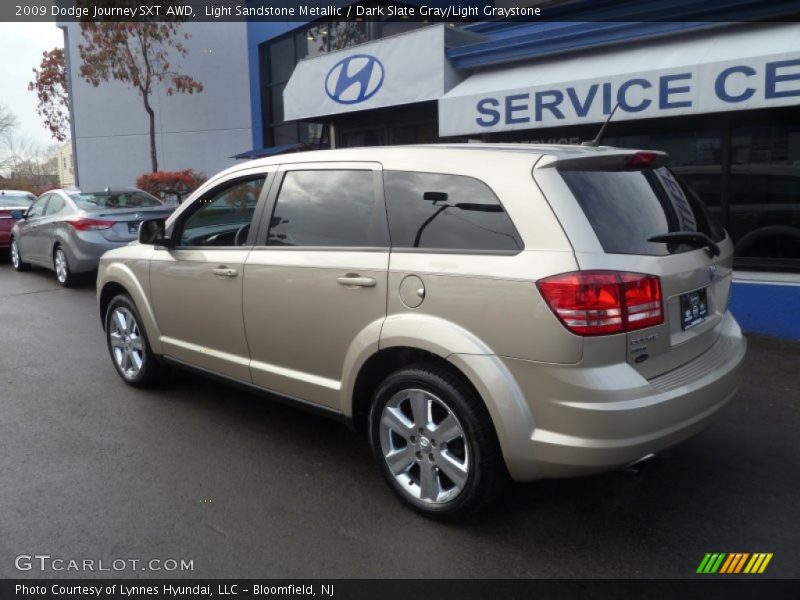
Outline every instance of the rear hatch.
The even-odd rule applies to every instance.
[[[628,362],[647,378],[655,377],[689,362],[710,348],[717,338],[719,325],[727,308],[732,275],[733,245],[723,230],[711,218],[699,198],[665,166],[666,155],[651,152],[615,151],[610,155],[596,149],[593,153],[588,153],[576,160],[552,161],[535,170],[536,177],[560,219],[573,245],[580,269],[656,275],[660,281],[663,322],[649,327],[626,329],[624,351]],[[662,241],[650,241],[659,236]]]
[[[159,207],[145,207],[133,209],[122,209],[106,208],[102,210],[87,212],[85,217],[103,222],[104,226],[96,228],[106,240],[114,242],[129,242],[138,238],[138,229],[141,222],[148,219],[167,218],[174,209],[166,206]]]

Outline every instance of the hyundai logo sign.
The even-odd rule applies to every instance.
[[[348,57],[335,64],[327,74],[325,82],[326,93],[334,101],[341,104],[357,104],[370,98],[378,92],[384,80],[384,68],[381,62],[373,56],[365,54],[357,54]]]

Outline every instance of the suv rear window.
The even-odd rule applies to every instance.
[[[672,175],[668,169],[663,167],[655,170],[631,171],[595,171],[562,170],[561,174],[589,221],[605,251],[609,253],[626,254],[662,255],[693,250],[693,246],[682,244],[665,244],[646,241],[652,236],[674,232],[698,232],[706,234],[714,241],[721,241],[725,235],[723,230],[711,219],[699,198]]]
[[[491,189],[484,183],[472,177],[431,173],[396,171],[384,171],[384,184],[392,248],[416,248],[432,250],[457,250],[465,253],[495,251],[516,253],[524,247],[507,213]]]

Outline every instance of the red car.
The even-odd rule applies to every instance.
[[[19,219],[13,218],[12,213],[19,210],[26,211],[36,198],[32,193],[26,191],[12,190],[0,190],[0,248],[5,248],[9,247],[11,230],[14,224]]]

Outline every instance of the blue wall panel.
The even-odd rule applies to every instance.
[[[754,332],[772,335],[777,337],[800,340],[800,285],[763,283],[734,282],[730,302],[730,309],[745,332]]]
[[[250,104],[252,128],[252,142],[255,149],[263,147],[263,123],[262,119],[259,62],[258,46],[264,42],[280,36],[304,25],[302,22],[268,22],[248,21],[247,28],[248,62],[250,85]]]

